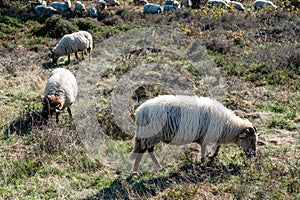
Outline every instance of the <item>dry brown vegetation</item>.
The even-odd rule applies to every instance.
[[[249,1],[242,1],[247,8],[245,14],[231,9],[209,9],[202,5],[200,9],[184,9],[159,15],[146,15],[141,12],[142,8],[129,5],[109,9],[103,12],[95,19],[77,16],[73,13],[45,18],[38,18],[30,11],[28,1],[4,1],[0,2],[1,11],[0,24],[0,199],[300,199],[300,136],[299,132],[300,112],[300,33],[300,13],[298,1],[276,1],[277,10],[264,9],[254,12]],[[133,121],[135,108],[147,99],[162,94],[178,94],[178,91],[201,95],[214,96],[241,117],[251,120],[259,130],[258,157],[252,161],[247,160],[240,148],[232,146],[224,147],[215,162],[202,164],[195,159],[198,152],[196,145],[179,148],[162,144],[155,150],[164,169],[158,172],[151,172],[151,162],[146,155],[143,161],[140,176],[131,177],[130,172],[131,165],[126,158],[132,147],[133,126],[123,127]],[[86,60],[77,62],[73,56],[70,66],[65,64],[66,58],[60,58],[59,67],[69,68],[77,76],[80,89],[78,100],[74,105],[74,117],[70,120],[67,114],[62,114],[62,121],[58,124],[51,120],[47,125],[40,123],[41,103],[45,84],[49,73],[54,67],[49,56],[49,47],[53,47],[64,34],[79,30],[87,30],[92,33],[95,42],[91,63]],[[151,36],[158,38],[157,43],[146,41],[143,33],[155,26],[158,31],[165,27],[166,31],[157,36],[155,30]],[[182,42],[182,47],[169,39],[168,34]],[[90,5],[95,1],[81,1]]]

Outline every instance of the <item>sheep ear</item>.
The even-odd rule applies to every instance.
[[[256,128],[254,127],[246,127],[244,131],[245,133],[250,134],[254,134],[256,132]]]

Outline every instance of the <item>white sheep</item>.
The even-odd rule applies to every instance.
[[[206,146],[212,144],[216,145],[216,149],[211,158],[216,157],[221,146],[227,144],[236,144],[242,147],[248,157],[256,156],[256,149],[257,133],[256,129],[249,121],[241,119],[230,110],[217,101],[207,97],[185,96],[162,95],[154,98],[147,101],[137,108],[136,113],[136,121],[137,129],[134,138],[134,147],[129,156],[130,161],[135,161],[132,170],[136,174],[143,154],[147,150],[156,167],[160,166],[153,152],[155,145],[162,141],[162,142],[174,145],[183,145],[195,142],[201,145],[201,161],[205,162]]]
[[[43,17],[44,16],[50,16],[54,14],[58,14],[59,12],[59,11],[52,7],[48,6],[40,5],[38,5],[34,7],[34,11],[36,15]]]
[[[163,10],[161,6],[157,4],[145,4],[143,8],[143,12],[145,13],[158,14],[162,13]]]
[[[163,11],[166,12],[172,10],[176,10],[180,8],[180,5],[178,1],[174,0],[166,0],[165,3],[164,8],[163,6]]]
[[[184,7],[191,7],[192,5],[192,1],[190,0],[181,0],[180,2],[181,8]]]
[[[228,4],[223,0],[208,0],[206,3],[207,6],[210,7],[219,7],[224,8],[228,6]]]
[[[93,6],[89,6],[87,9],[87,16],[90,17],[94,18],[97,17],[98,13],[97,9],[95,9],[97,8]]]
[[[232,5],[235,9],[239,11],[243,11],[244,12],[245,11],[245,7],[239,2],[235,1],[230,1],[229,0],[228,5]]]
[[[256,10],[264,7],[267,6],[277,9],[277,7],[278,6],[274,5],[274,3],[268,0],[256,0],[254,3],[254,9]]]
[[[70,0],[64,0],[64,2],[53,2],[49,5],[52,7],[61,12],[66,12],[71,10],[71,4]]]
[[[84,12],[85,10],[85,5],[80,1],[76,1],[75,4],[75,11]]]
[[[62,68],[57,68],[53,70],[48,79],[44,92],[43,107],[41,115],[43,119],[47,121],[55,112],[56,116],[56,122],[59,122],[58,116],[66,107],[71,118],[72,116],[71,110],[71,106],[75,101],[76,97],[78,93],[78,87],[76,79],[74,75],[68,69]]]
[[[100,12],[103,10],[107,9],[107,4],[105,0],[99,0],[97,4],[97,11]]]
[[[79,60],[77,52],[82,51],[82,57],[85,50],[86,50],[89,56],[89,61],[93,47],[93,40],[92,36],[89,32],[85,31],[78,31],[80,32],[75,32],[71,34],[67,34],[63,36],[56,46],[52,49],[50,49],[52,54],[53,63],[57,63],[57,61],[59,57],[64,55],[68,55],[68,63],[70,63],[70,54],[75,53],[75,56],[77,60]]]
[[[47,6],[47,1],[42,0],[39,0],[35,1],[31,1],[29,2],[31,6],[31,8],[35,8],[34,7],[39,5],[46,6]]]

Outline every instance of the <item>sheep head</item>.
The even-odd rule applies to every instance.
[[[238,135],[237,144],[242,147],[248,158],[257,156],[256,155],[257,135],[257,129],[254,127],[245,127],[243,131]]]
[[[53,63],[57,64],[58,59],[60,56],[56,54],[55,55],[54,49],[50,48],[49,48],[51,53],[51,58],[52,56]]]
[[[51,117],[54,113],[58,113],[61,112],[63,108],[64,100],[61,96],[50,95],[46,95],[44,98],[43,103],[42,115],[43,119],[48,120],[49,118],[49,114]]]

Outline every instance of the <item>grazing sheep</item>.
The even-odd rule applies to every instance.
[[[75,11],[84,12],[85,10],[85,6],[82,2],[78,1],[76,1],[75,4]]]
[[[59,122],[58,116],[66,107],[71,118],[72,116],[70,107],[74,102],[76,98],[78,91],[78,87],[77,82],[74,76],[68,69],[62,68],[58,68],[53,70],[48,79],[44,92],[43,107],[41,115],[46,122],[55,112],[56,116],[56,122]]]
[[[273,2],[272,2],[268,0],[256,0],[254,3],[254,9],[256,10],[264,7],[267,6],[277,9],[277,6],[274,5]]]
[[[143,8],[143,12],[145,13],[158,14],[162,13],[162,7],[160,5],[156,4],[145,4]]]
[[[235,1],[229,1],[228,4],[233,6],[236,10],[244,12],[245,11],[245,7],[239,2]]]
[[[47,1],[42,0],[39,0],[35,1],[31,1],[29,2],[31,6],[31,8],[35,8],[34,7],[39,5],[46,6],[47,6]]]
[[[228,6],[228,4],[223,0],[208,0],[206,3],[207,6],[210,7],[219,7],[224,8]]]
[[[107,9],[107,5],[106,1],[102,0],[99,0],[97,5],[97,9],[99,13],[100,12],[103,10]]]
[[[175,0],[176,1],[172,0],[166,0],[165,3],[164,7],[163,8],[163,12],[165,12],[169,11],[174,10],[174,11],[180,8],[180,6],[179,2]]]
[[[147,101],[137,108],[136,113],[136,119],[137,129],[134,138],[134,147],[129,156],[130,160],[135,161],[132,171],[137,172],[143,153],[147,151],[155,165],[159,168],[159,164],[153,152],[155,145],[161,142],[177,145],[183,145],[195,142],[201,145],[201,161],[205,162],[206,147],[210,144],[216,144],[216,149],[211,158],[216,157],[221,146],[222,145],[233,143],[242,147],[248,157],[256,156],[256,150],[257,132],[255,127],[248,121],[240,118],[216,100],[211,99],[207,97],[185,96],[162,95]]]
[[[64,55],[68,55],[68,63],[70,63],[70,54],[75,53],[75,56],[77,60],[79,60],[77,52],[82,51],[82,56],[83,58],[83,53],[86,49],[89,56],[89,61],[90,59],[91,52],[93,48],[93,41],[92,36],[89,32],[85,31],[78,31],[80,32],[75,32],[71,34],[67,34],[63,36],[56,46],[52,49],[51,50],[53,62],[54,63],[56,64],[59,57]]]
[[[181,8],[184,7],[191,7],[192,5],[192,1],[190,0],[181,0],[180,3]]]
[[[34,11],[36,15],[43,17],[44,16],[50,16],[54,14],[58,14],[60,12],[58,11],[54,8],[49,6],[38,5],[34,7]]]
[[[136,5],[144,5],[150,3],[146,0],[135,0],[133,1],[134,5],[138,6]]]
[[[96,8],[97,7],[91,6],[90,5],[87,9],[87,16],[89,17],[96,18],[98,14],[98,12]]]
[[[52,2],[50,5],[50,6],[63,13],[64,12],[70,11],[71,9],[71,4],[70,0],[64,0],[64,2]]]

